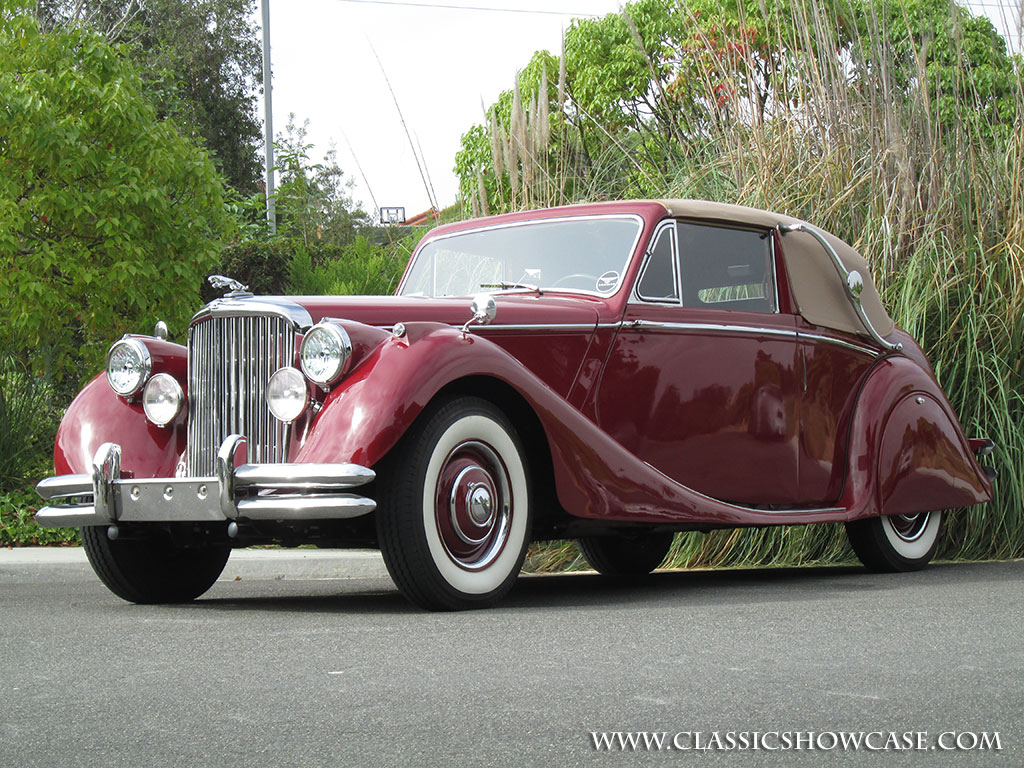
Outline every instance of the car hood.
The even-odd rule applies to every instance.
[[[307,311],[313,324],[325,318],[345,319],[373,326],[389,328],[397,323],[424,322],[436,322],[452,325],[461,325],[471,318],[470,298],[431,298],[396,296],[289,296],[285,297],[258,297],[234,299],[240,308],[251,302],[255,311],[257,304],[272,302],[278,306],[295,305]],[[600,301],[587,297],[537,295],[532,294],[494,294],[498,312],[492,326],[523,326],[540,325],[591,326],[591,330],[598,323]]]

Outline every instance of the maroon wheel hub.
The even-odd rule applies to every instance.
[[[930,513],[919,513],[912,515],[894,515],[889,518],[891,524],[894,531],[899,538],[909,542],[918,539],[923,533],[929,521]]]
[[[507,539],[512,512],[511,488],[507,470],[497,453],[490,446],[478,441],[467,441],[457,446],[447,457],[438,477],[435,498],[435,518],[441,541],[453,562],[468,570],[477,570],[487,566],[500,554]]]

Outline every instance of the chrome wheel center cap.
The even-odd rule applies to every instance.
[[[471,517],[475,523],[482,525],[486,524],[491,518],[493,513],[493,500],[490,492],[484,485],[478,485],[470,489],[468,502],[467,506]]]

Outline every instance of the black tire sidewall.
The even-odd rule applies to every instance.
[[[231,549],[226,545],[199,545],[188,547],[178,546],[158,538],[139,540],[109,540],[106,526],[88,526],[80,529],[83,545],[90,563],[99,578],[114,594],[128,601],[141,604],[155,604],[188,602],[205,593],[216,581],[225,567]]]

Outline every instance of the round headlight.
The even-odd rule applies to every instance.
[[[115,393],[124,397],[130,397],[139,391],[145,384],[152,369],[151,355],[145,345],[137,339],[127,338],[114,343],[107,354],[106,375],[109,384]]]
[[[326,386],[336,381],[345,371],[352,352],[352,343],[346,331],[334,323],[328,322],[317,324],[306,333],[301,344],[299,357],[302,370],[310,380],[321,386]]]
[[[166,426],[177,416],[181,409],[184,399],[183,390],[177,381],[171,375],[164,373],[158,373],[150,378],[144,389],[142,398],[144,411],[148,419],[158,426]]]
[[[298,418],[305,410],[309,401],[306,381],[301,372],[292,367],[285,367],[276,371],[271,377],[267,385],[266,396],[268,405],[273,415],[281,421],[289,423]]]

